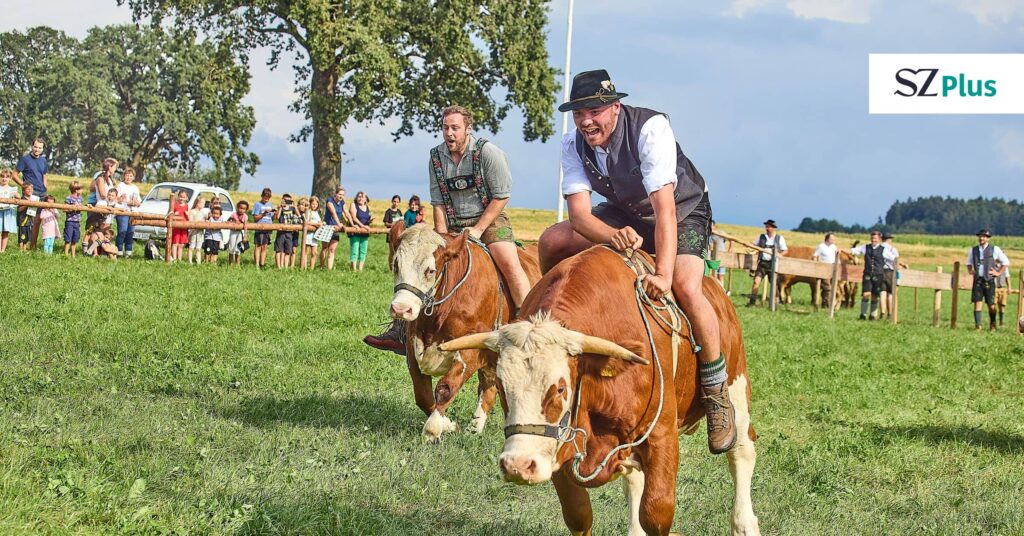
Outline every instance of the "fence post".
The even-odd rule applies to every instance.
[[[941,315],[941,290],[934,290],[933,307],[933,314],[932,323],[933,327],[937,327],[940,325]],[[943,267],[939,266],[937,269],[937,273],[943,273]]]
[[[1024,289],[1024,269],[1021,269],[1019,279],[1017,290],[1018,292],[1018,305],[1017,309],[1018,329],[1017,334],[1020,335],[1024,332],[1021,331],[1020,319],[1024,314]]]
[[[816,312],[818,309],[820,304],[824,301],[821,295],[821,279],[815,279],[814,288],[812,294],[812,305]]]
[[[769,303],[771,311],[776,311],[777,307],[778,292],[777,285],[777,271],[778,253],[777,251],[773,253],[770,277],[771,283]]]
[[[310,212],[308,211],[304,219],[301,233],[300,242],[301,246],[299,251],[300,265],[300,270],[305,270],[305,258],[307,231],[306,222],[309,218]],[[312,258],[310,263],[312,265]]]
[[[173,227],[173,215],[168,215],[166,226],[167,227],[166,238],[166,246],[165,263],[170,264],[171,262],[172,241]]]
[[[829,308],[829,317],[834,319],[834,314],[836,307],[836,303],[838,280],[840,263],[837,255],[837,257],[833,265],[831,280],[830,297],[828,302]]]
[[[958,311],[957,312],[958,305],[959,282],[960,268],[960,261],[955,262],[953,267],[952,282],[951,317],[950,328],[955,330],[957,321]]]
[[[914,287],[914,309],[915,317],[918,312],[918,288]]]
[[[890,308],[890,315],[893,325],[898,324],[898,289],[899,257],[894,260],[894,269],[892,285],[892,290]]]

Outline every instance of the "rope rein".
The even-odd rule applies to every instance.
[[[665,377],[659,354],[656,347],[647,313],[644,305],[650,307],[657,321],[671,331],[673,348],[673,379],[675,374],[678,357],[678,339],[682,326],[681,320],[685,320],[688,330],[688,338],[696,354],[701,349],[694,339],[690,322],[687,317],[674,301],[670,292],[659,300],[663,305],[656,305],[643,289],[641,276],[645,273],[654,273],[654,269],[641,257],[634,260],[632,249],[619,254],[627,265],[638,275],[634,285],[636,303],[639,310],[652,351],[653,360],[659,381],[659,402],[654,418],[642,436],[631,442],[619,445],[610,450],[590,475],[582,475],[579,467],[587,455],[587,432],[581,428],[570,426],[565,427],[564,440],[560,436],[559,441],[567,442],[571,441],[576,452],[573,457],[572,470],[576,479],[581,482],[588,482],[594,479],[603,471],[614,455],[620,451],[638,446],[647,440],[660,419],[664,406]],[[578,375],[575,405],[573,409],[573,425],[578,417],[581,397],[582,375]],[[578,447],[575,440],[578,435],[583,435],[583,448]],[[663,311],[668,318],[662,317]]]

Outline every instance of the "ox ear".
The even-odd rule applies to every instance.
[[[457,257],[466,247],[466,242],[469,236],[469,232],[464,232],[457,235],[450,235],[446,237],[446,245],[442,256],[446,259],[451,259]]]
[[[476,333],[467,335],[442,343],[439,348],[443,351],[448,352],[453,352],[468,349],[488,349],[495,350],[498,333],[496,330],[491,332]]]
[[[637,364],[648,365],[651,363],[621,346],[615,343],[602,338],[588,335],[584,335],[583,340],[581,345],[582,353],[587,353],[606,356],[619,359]]]

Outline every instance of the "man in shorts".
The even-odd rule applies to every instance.
[[[993,332],[996,328],[996,312],[995,297],[996,279],[1008,271],[1009,260],[1002,250],[997,246],[989,244],[990,234],[987,229],[982,229],[977,233],[978,245],[971,248],[968,253],[967,266],[969,273],[973,275],[972,300],[974,307],[975,330],[981,330],[982,318],[982,302],[988,305],[990,324],[989,329]]]
[[[877,318],[880,294],[884,287],[884,254],[886,249],[881,240],[881,233],[873,230],[870,235],[870,243],[851,248],[850,253],[854,255],[864,255],[864,268],[862,282],[862,295],[860,320],[873,320]],[[870,316],[868,312],[868,305],[870,299]]]
[[[655,300],[672,293],[690,320],[696,341],[703,349],[697,354],[702,400],[707,414],[709,450],[716,454],[727,451],[736,442],[735,413],[726,388],[727,374],[717,315],[701,289],[713,214],[705,181],[678,144],[666,114],[618,102],[628,95],[617,91],[606,70],[585,71],[574,77],[569,99],[558,110],[571,113],[577,130],[562,137],[563,196],[567,199],[570,220],[547,228],[539,240],[541,270],[546,272],[562,260],[596,244],[609,244],[617,250],[641,249],[656,256],[655,274],[644,277],[642,290]],[[608,200],[592,208],[591,193],[596,192]]]
[[[512,178],[506,154],[492,142],[472,135],[473,118],[469,110],[460,106],[449,106],[441,111],[443,143],[432,149],[428,169],[435,231],[441,235],[466,232],[486,245],[496,266],[506,281],[515,309],[519,308],[530,289],[530,283],[520,261],[510,220],[504,210],[511,192]],[[363,339],[370,346],[404,355],[405,351],[404,322],[395,320],[385,332],[378,336],[368,336]]]

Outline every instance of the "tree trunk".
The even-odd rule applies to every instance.
[[[314,172],[312,186],[312,195],[322,198],[329,197],[340,184],[341,166],[341,150],[342,142],[341,127],[332,110],[336,95],[336,86],[338,79],[337,67],[333,66],[326,70],[320,69],[314,60],[312,66],[312,91],[310,97],[310,107],[312,126]]]

